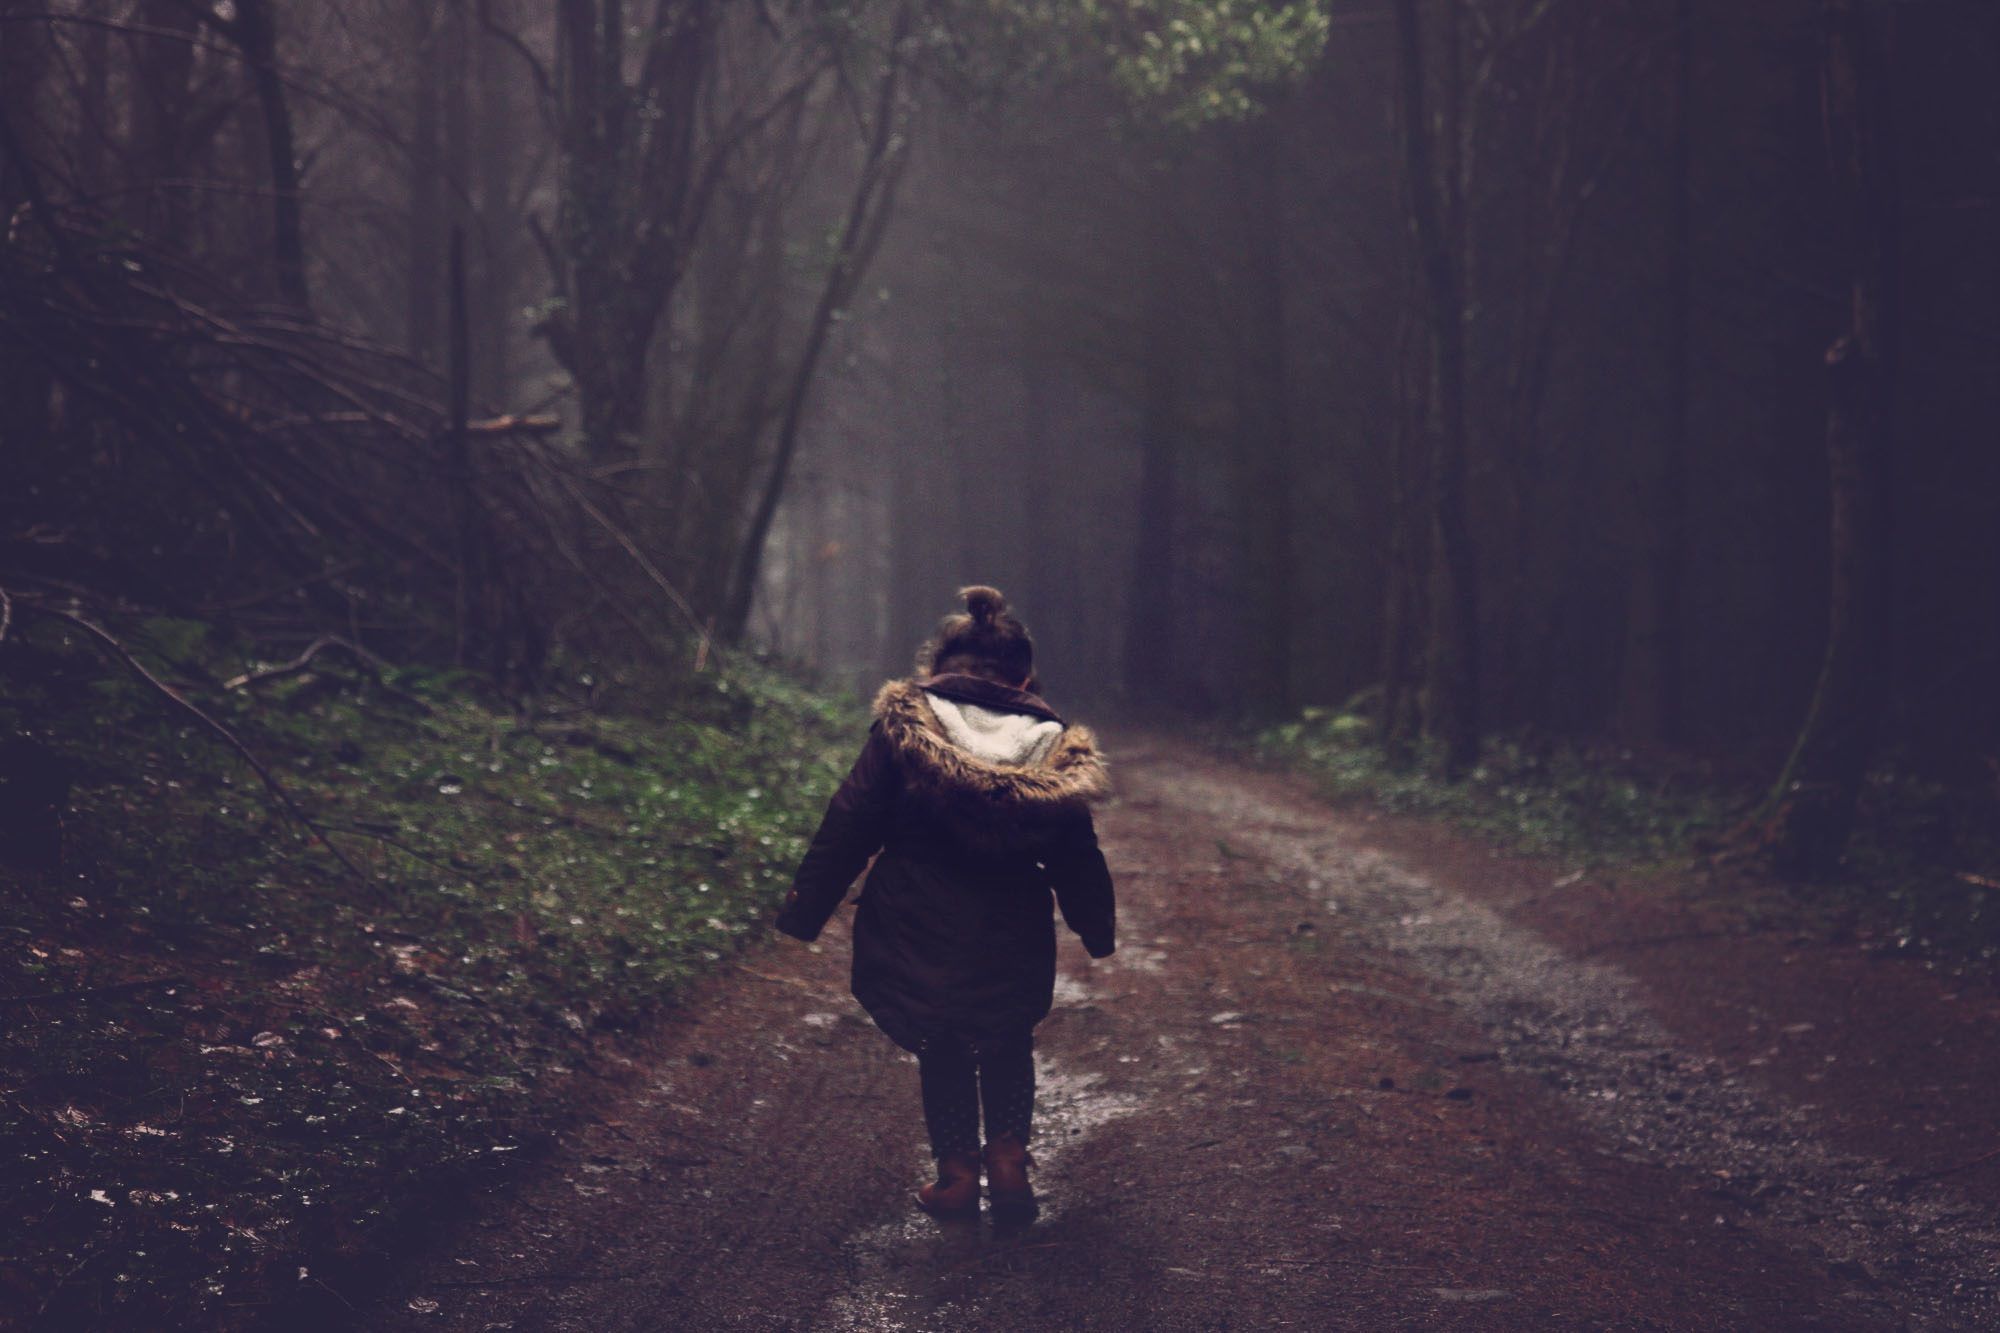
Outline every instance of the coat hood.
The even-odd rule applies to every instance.
[[[897,754],[908,787],[949,818],[955,832],[967,842],[984,845],[1015,843],[1111,794],[1108,773],[1093,734],[1085,727],[1063,724],[1046,705],[1030,694],[948,676],[926,681],[894,680],[883,686],[874,702],[874,717]]]

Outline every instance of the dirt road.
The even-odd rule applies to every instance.
[[[1120,796],[1100,822],[1120,890],[1120,952],[1094,965],[1067,939],[1056,1012],[1040,1031],[1039,1224],[1015,1237],[921,1218],[908,1203],[926,1168],[913,1064],[867,1026],[845,993],[846,911],[813,950],[783,942],[736,965],[643,1045],[622,1094],[524,1181],[449,1234],[367,1326],[452,1330],[1539,1329],[1975,1328],[2000,1326],[1995,1144],[1994,994],[1838,943],[1730,927],[1424,827],[1328,810],[1290,784],[1157,739],[1114,751]]]

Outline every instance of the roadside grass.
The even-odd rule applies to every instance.
[[[1743,850],[1741,833],[1766,792],[1693,760],[1670,766],[1609,747],[1589,749],[1510,738],[1488,739],[1479,764],[1456,783],[1441,782],[1422,754],[1394,763],[1374,741],[1372,720],[1352,712],[1310,707],[1291,720],[1250,733],[1237,742],[1255,759],[1305,775],[1331,798],[1367,801],[1391,811],[1443,819],[1511,848],[1591,869],[1609,869],[1685,884],[1691,868],[1703,869],[1704,891],[1733,897],[1757,922],[1838,935],[1881,953],[1922,957],[1934,965],[1990,964],[2000,959],[2000,800],[1994,790],[1954,790],[1886,768],[1871,778],[1842,876],[1812,885],[1779,885]]]
[[[1745,808],[1741,794],[1728,792],[1701,770],[1673,775],[1650,771],[1610,753],[1532,746],[1517,739],[1493,739],[1484,746],[1480,763],[1455,784],[1438,781],[1421,755],[1406,763],[1393,763],[1372,740],[1373,723],[1362,715],[1309,707],[1293,720],[1256,732],[1249,744],[1256,757],[1307,774],[1331,797],[1368,799],[1395,812],[1442,817],[1494,837],[1515,848],[1543,855],[1586,859],[1648,860],[1692,852],[1741,818]]]
[[[861,734],[861,713],[752,665],[693,677],[629,697],[622,710],[531,720],[476,696],[469,680],[411,670],[377,683],[331,670],[271,681],[251,695],[202,686],[248,665],[196,624],[156,622],[140,655],[243,737],[364,873],[358,881],[280,812],[235,754],[131,681],[50,634],[31,646],[37,670],[0,700],[0,737],[29,735],[74,766],[60,867],[0,871],[0,1132],[11,1146],[0,1172],[0,1310],[41,1327],[231,1327],[337,1318],[393,1246],[458,1191],[549,1136],[564,1118],[566,1078],[588,1063],[594,1035],[635,1024],[759,929]]]

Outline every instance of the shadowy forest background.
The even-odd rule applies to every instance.
[[[862,725],[851,698],[902,672],[961,583],[998,584],[1038,635],[1040,678],[1058,707],[1238,742],[1356,790],[1583,855],[1688,856],[1842,880],[1907,948],[1941,920],[1990,963],[2000,821],[2000,5],[1953,0],[0,0],[0,1123],[0,1228],[39,1241],[0,1258],[0,1323],[337,1327],[442,1198],[557,1127],[596,1048],[760,930]]]
[[[1449,764],[1472,764],[1481,733],[1517,729],[1756,755],[1815,824],[1839,826],[1879,742],[1919,773],[1962,783],[1992,778],[2000,649],[2000,377],[1994,376],[1995,18],[1969,4],[911,5],[508,4],[14,3],[5,4],[7,583],[21,627],[145,608],[220,620],[284,653],[329,641],[382,658],[453,661],[533,692],[567,661],[688,661],[751,642],[857,683],[901,666],[953,585],[976,576],[1006,585],[1043,635],[1050,688],[1084,705],[1269,715],[1369,692],[1386,744],[1429,736]]]
[[[1997,15],[1972,3],[1455,0],[1451,3],[1127,3],[354,0],[294,7],[262,0],[4,0],[0,7],[2,569],[16,673],[46,636],[162,613],[224,626],[270,652],[457,664],[531,695],[595,662],[638,674],[751,644],[853,684],[899,669],[959,581],[998,582],[1042,635],[1050,691],[1076,706],[1262,717],[1361,699],[1392,753],[1422,739],[1449,772],[1472,766],[1482,734],[1526,733],[1724,756],[1770,777],[1772,833],[1801,866],[1835,859],[1865,770],[1879,758],[1956,787],[1991,783],[2000,742],[2000,378],[1994,372]]]

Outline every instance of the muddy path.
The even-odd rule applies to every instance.
[[[1716,929],[1657,897],[1633,897],[1436,830],[1327,809],[1289,783],[1159,739],[1129,738],[1116,755],[1120,797],[1100,821],[1120,891],[1120,951],[1094,964],[1066,938],[1057,1010],[1039,1032],[1038,1159],[1044,1218],[1018,1236],[922,1218],[908,1202],[926,1169],[913,1063],[868,1027],[845,992],[846,911],[813,949],[782,943],[739,962],[636,1049],[621,1093],[514,1188],[442,1236],[366,1327],[490,1330],[798,1329],[803,1330],[1422,1328],[1983,1328],[2000,1321],[1995,1145],[1994,994],[1828,942]]]

